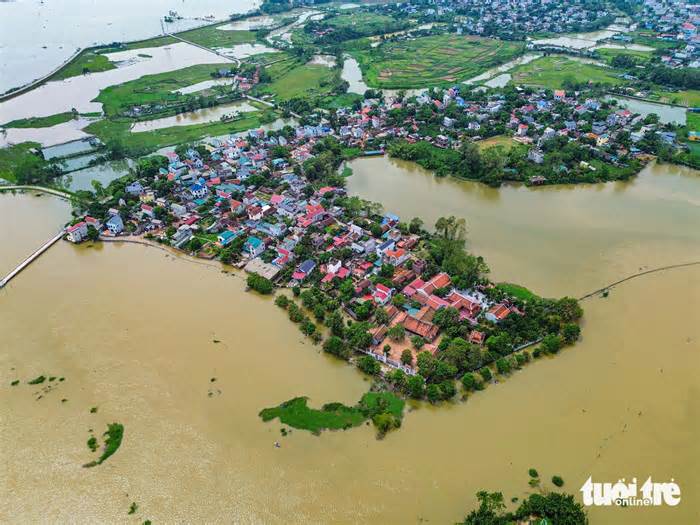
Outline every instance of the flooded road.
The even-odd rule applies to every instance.
[[[370,427],[314,436],[297,430],[282,439],[279,423],[261,423],[258,410],[298,395],[309,395],[314,406],[330,401],[355,402],[369,385],[357,371],[325,356],[308,343],[270,300],[243,291],[244,283],[238,274],[224,275],[217,264],[193,262],[156,249],[130,245],[74,246],[61,242],[0,293],[0,329],[5,347],[0,356],[0,405],[5,429],[0,435],[0,449],[13,451],[0,468],[0,517],[9,522],[20,513],[25,521],[122,521],[132,501],[139,503],[137,519],[158,522],[198,522],[289,523],[350,522],[400,524],[417,522],[454,523],[474,505],[476,490],[502,490],[508,500],[527,491],[527,468],[536,467],[546,480],[556,473],[564,478],[566,491],[576,494],[587,477],[613,482],[622,477],[677,481],[684,495],[679,507],[591,509],[591,523],[640,524],[687,524],[700,518],[700,379],[700,271],[698,267],[650,275],[615,288],[608,298],[586,301],[583,341],[554,358],[541,360],[462,403],[435,408],[423,406],[406,414],[402,429],[377,442]],[[375,199],[406,218],[420,214],[429,225],[440,215],[455,214],[468,218],[470,248],[487,257],[495,278],[519,282],[544,295],[580,294],[641,268],[700,259],[700,181],[695,171],[653,165],[631,182],[592,186],[494,189],[435,177],[407,164],[378,158],[353,161],[348,192]],[[67,219],[67,207],[47,198],[0,196],[0,246],[0,268],[11,266]],[[117,453],[96,469],[80,467],[92,456],[85,444],[88,428],[100,429],[113,420],[125,424],[125,440]],[[67,377],[55,391],[37,401],[25,381],[43,373]]]

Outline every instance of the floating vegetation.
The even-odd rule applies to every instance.
[[[124,428],[122,424],[118,423],[112,423],[108,425],[107,431],[103,435],[105,438],[104,447],[101,456],[96,460],[82,466],[86,468],[94,467],[103,463],[119,449],[123,438]]]

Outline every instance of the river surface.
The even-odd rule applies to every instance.
[[[576,50],[587,49],[595,47],[597,42],[611,38],[614,35],[627,30],[624,26],[612,25],[607,28],[591,32],[572,34],[543,39],[534,40],[533,44],[555,46],[568,48]]]
[[[297,430],[282,439],[279,423],[261,423],[257,411],[298,395],[309,395],[314,406],[330,401],[355,402],[369,385],[356,370],[327,357],[306,342],[271,300],[246,293],[240,274],[224,274],[218,265],[193,261],[152,248],[130,245],[73,246],[61,241],[1,292],[0,408],[3,421],[0,450],[8,451],[0,468],[0,520],[5,521],[66,521],[122,522],[132,500],[139,504],[138,521],[191,522],[289,523],[348,522],[381,523],[454,523],[472,507],[476,490],[503,490],[507,498],[526,494],[528,468],[535,466],[546,479],[558,473],[575,496],[586,478],[613,482],[622,477],[674,479],[682,486],[683,502],[676,508],[591,509],[592,524],[695,523],[700,517],[700,379],[700,268],[694,267],[646,276],[613,289],[608,298],[586,301],[583,340],[553,359],[543,359],[463,403],[437,408],[423,406],[406,414],[403,429],[378,442],[369,427],[314,436]],[[651,166],[631,182],[591,186],[494,189],[433,176],[409,164],[376,158],[354,161],[349,192],[384,202],[387,209],[409,217],[420,214],[429,225],[440,215],[455,214],[468,218],[470,248],[486,256],[496,278],[519,282],[546,296],[577,295],[644,268],[700,259],[700,181],[696,172],[670,166]],[[70,218],[66,203],[46,197],[0,195],[0,272],[8,270]],[[99,432],[115,420],[125,425],[125,438],[118,452],[98,468],[81,468],[92,456],[85,444],[89,428]],[[26,380],[42,374],[64,376],[66,381],[39,400]]]
[[[83,118],[77,118],[53,126],[37,128],[5,128],[0,134],[0,148],[29,141],[38,143],[45,147],[52,146],[89,137],[89,135],[82,130],[87,126],[95,119]]]
[[[687,117],[686,108],[664,104],[656,103],[623,96],[609,96],[608,99],[613,99],[617,100],[619,105],[628,109],[632,112],[646,116],[653,113],[658,115],[660,123],[674,123],[685,126]]]
[[[92,101],[99,95],[101,90],[109,86],[116,85],[148,75],[177,70],[197,64],[207,64],[228,63],[227,59],[186,43],[180,42],[166,46],[131,50],[106,54],[110,61],[118,63],[119,67],[111,70],[73,77],[63,80],[50,82],[16,97],[0,103],[0,122],[7,122],[18,119],[47,116],[75,109],[82,113],[99,112],[103,109],[101,103]]]
[[[146,2],[139,0],[125,0],[118,2],[103,0],[12,0],[0,2],[0,92],[19,86],[49,73],[80,48],[120,41],[128,41],[156,36],[162,32],[160,19],[171,10],[176,10],[183,19],[167,26],[169,31],[183,30],[201,25],[211,20],[202,18],[209,15],[218,20],[227,19],[232,13],[244,13],[259,6],[258,0],[234,0],[230,3],[217,0],[150,0]]]
[[[105,187],[113,180],[128,175],[130,166],[133,166],[133,162],[129,158],[124,160],[111,161],[73,171],[68,175],[63,176],[61,181],[63,186],[72,191],[82,190],[93,191],[92,181],[97,181]]]

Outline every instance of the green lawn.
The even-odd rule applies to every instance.
[[[210,136],[217,136],[235,133],[261,126],[261,112],[251,112],[245,114],[237,120],[225,122],[215,122],[186,126],[178,126],[150,131],[131,133],[130,128],[134,121],[127,119],[106,119],[95,122],[86,127],[86,132],[93,134],[109,145],[115,143],[121,144],[127,155],[132,157],[145,155],[163,147],[195,141]]]
[[[551,89],[561,88],[564,82],[583,83],[589,81],[614,85],[623,83],[622,79],[617,77],[621,72],[615,69],[590,64],[586,64],[564,56],[546,56],[524,65],[519,66],[513,70],[513,83],[520,84],[539,86]]]
[[[482,73],[488,69],[508,61],[523,52],[525,44],[471,36],[437,35],[384,43],[375,48],[351,51],[359,63],[367,84],[372,87],[393,88],[416,88],[436,86],[445,86],[466,80]]]
[[[0,126],[7,128],[38,128],[51,127],[69,121],[73,119],[73,112],[65,112],[45,117],[36,117],[12,121],[5,124],[0,124]]]
[[[514,141],[511,137],[503,135],[498,135],[493,137],[492,137],[475,142],[475,143],[482,151],[496,146],[500,146],[507,150],[508,150],[516,146],[520,146],[522,145]]]
[[[266,422],[278,417],[282,423],[297,429],[309,430],[316,433],[326,429],[336,430],[358,426],[367,419],[360,410],[354,407],[348,407],[339,403],[326,404],[320,409],[312,409],[307,406],[307,397],[298,397],[283,403],[276,407],[264,409],[260,413],[260,417]]]
[[[220,26],[210,26],[188,31],[181,33],[177,33],[180,37],[209,48],[230,47],[238,44],[247,43],[251,43],[256,41],[256,33],[253,31],[237,31],[221,30],[217,28]]]
[[[665,91],[660,89],[653,92],[651,98],[658,101],[668,103],[689,107],[700,107],[700,90],[683,90],[676,92]]]
[[[44,161],[39,157],[31,152],[32,149],[41,149],[41,145],[33,142],[26,142],[5,148],[0,148],[0,177],[11,182],[16,182],[16,177],[15,172],[21,166],[38,166],[43,165]]]
[[[405,402],[391,392],[371,392],[365,394],[357,406],[349,407],[340,403],[331,403],[323,405],[321,409],[314,409],[307,406],[308,399],[304,397],[298,397],[285,402],[275,407],[263,409],[259,415],[266,422],[276,418],[282,423],[297,429],[307,430],[316,433],[328,429],[335,430],[352,428],[360,425],[373,415],[382,413],[390,415],[400,421],[402,417]]]
[[[78,57],[56,73],[50,80],[60,80],[88,73],[93,73],[115,69],[116,67],[105,55],[97,53],[95,50],[86,50],[78,56]]]
[[[526,288],[522,286],[510,283],[505,282],[497,284],[497,288],[505,293],[516,298],[524,301],[528,301],[535,298],[538,298],[538,296]]]
[[[627,36],[632,37],[632,43],[643,45],[659,50],[665,50],[674,49],[680,47],[679,41],[665,41],[656,38],[654,31],[648,31],[642,30],[640,31],[628,33]]]
[[[333,81],[337,72],[327,67],[319,65],[301,65],[282,73],[289,64],[282,63],[272,65],[268,70],[273,78],[272,83],[261,85],[255,89],[257,94],[273,94],[278,102],[297,97],[309,97],[327,94],[332,88]],[[282,72],[280,76],[276,75]]]
[[[217,71],[224,66],[220,64],[200,64],[178,70],[152,75],[143,76],[138,79],[117,85],[108,87],[101,91],[95,101],[102,103],[105,115],[110,116],[120,115],[134,105],[149,104],[165,104],[184,100],[185,96],[172,92],[180,88],[211,79],[211,73]]]
[[[652,56],[652,51],[642,51],[626,49],[614,49],[604,48],[602,49],[597,49],[596,52],[606,63],[610,63],[614,57],[623,55],[632,57],[637,59],[646,60]]]

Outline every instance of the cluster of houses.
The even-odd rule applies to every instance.
[[[476,141],[505,132],[515,140],[529,147],[527,157],[533,164],[542,164],[545,160],[545,143],[556,137],[563,137],[570,141],[576,141],[589,150],[592,157],[614,165],[625,165],[630,158],[646,159],[646,153],[638,146],[648,133],[656,135],[671,147],[679,147],[675,131],[665,131],[664,126],[654,123],[645,123],[644,117],[608,103],[583,92],[538,90],[530,91],[517,88],[518,98],[514,101],[497,92],[478,101],[469,100],[470,91],[462,93],[464,89],[457,86],[444,90],[438,98],[429,92],[422,93],[413,100],[381,102],[366,99],[358,111],[341,110],[337,113],[345,124],[339,127],[339,137],[349,145],[362,148],[392,138],[402,138],[409,142],[426,141],[438,147],[457,149],[465,141]],[[429,106],[431,117],[443,115],[440,119],[441,134],[421,133],[420,106]],[[398,123],[391,117],[393,110],[407,110],[412,108],[417,111],[407,111],[405,119]],[[546,182],[546,175],[538,175],[534,183]],[[583,166],[562,166],[563,171]],[[588,164],[583,168],[596,170]]]
[[[580,2],[569,2],[562,0],[523,0],[516,2],[509,0],[436,0],[427,5],[422,2],[411,1],[388,4],[380,9],[401,16],[410,16],[422,23],[432,21],[449,22],[451,32],[459,34],[470,34],[482,36],[497,36],[510,39],[522,39],[527,33],[566,33],[597,29],[610,23],[614,17],[604,2],[585,5]]]
[[[635,14],[635,23],[633,28],[653,31],[657,40],[679,44],[660,57],[662,63],[671,68],[690,67],[695,68],[700,67],[700,36],[698,29],[700,25],[700,4],[678,0],[643,0],[641,11]],[[613,39],[626,43],[631,42],[632,38],[627,35],[616,35]]]
[[[518,310],[506,302],[492,304],[480,290],[464,290],[454,287],[448,274],[427,275],[425,261],[415,254],[421,237],[399,227],[399,217],[388,213],[373,223],[366,212],[352,217],[336,200],[345,194],[343,188],[331,186],[312,187],[295,165],[311,157],[314,144],[333,131],[326,126],[300,126],[288,137],[253,129],[246,135],[211,141],[204,145],[205,151],[189,149],[181,156],[174,152],[167,153],[167,164],[154,176],[130,179],[116,208],[107,210],[103,225],[88,216],[68,230],[69,239],[78,242],[86,238],[89,224],[105,235],[118,235],[125,231],[133,235],[144,235],[184,250],[197,252],[200,257],[215,257],[229,251],[238,266],[267,278],[281,286],[317,286],[336,296],[341,286],[350,287],[351,297],[343,302],[344,309],[351,318],[367,300],[387,311],[389,320],[372,331],[372,346],[366,351],[379,360],[413,374],[417,349],[413,349],[413,363],[402,362],[400,354],[409,344],[397,345],[387,341],[386,334],[392,327],[401,324],[409,336],[419,336],[425,343],[424,349],[435,353],[440,332],[432,317],[442,308],[454,307],[462,318],[475,326],[469,339],[476,344],[484,343],[484,332],[478,329],[481,322],[498,323]],[[375,278],[388,265],[393,269],[390,281]],[[288,156],[278,158],[271,155],[281,144],[288,149]],[[360,110],[354,119],[365,119]]]

